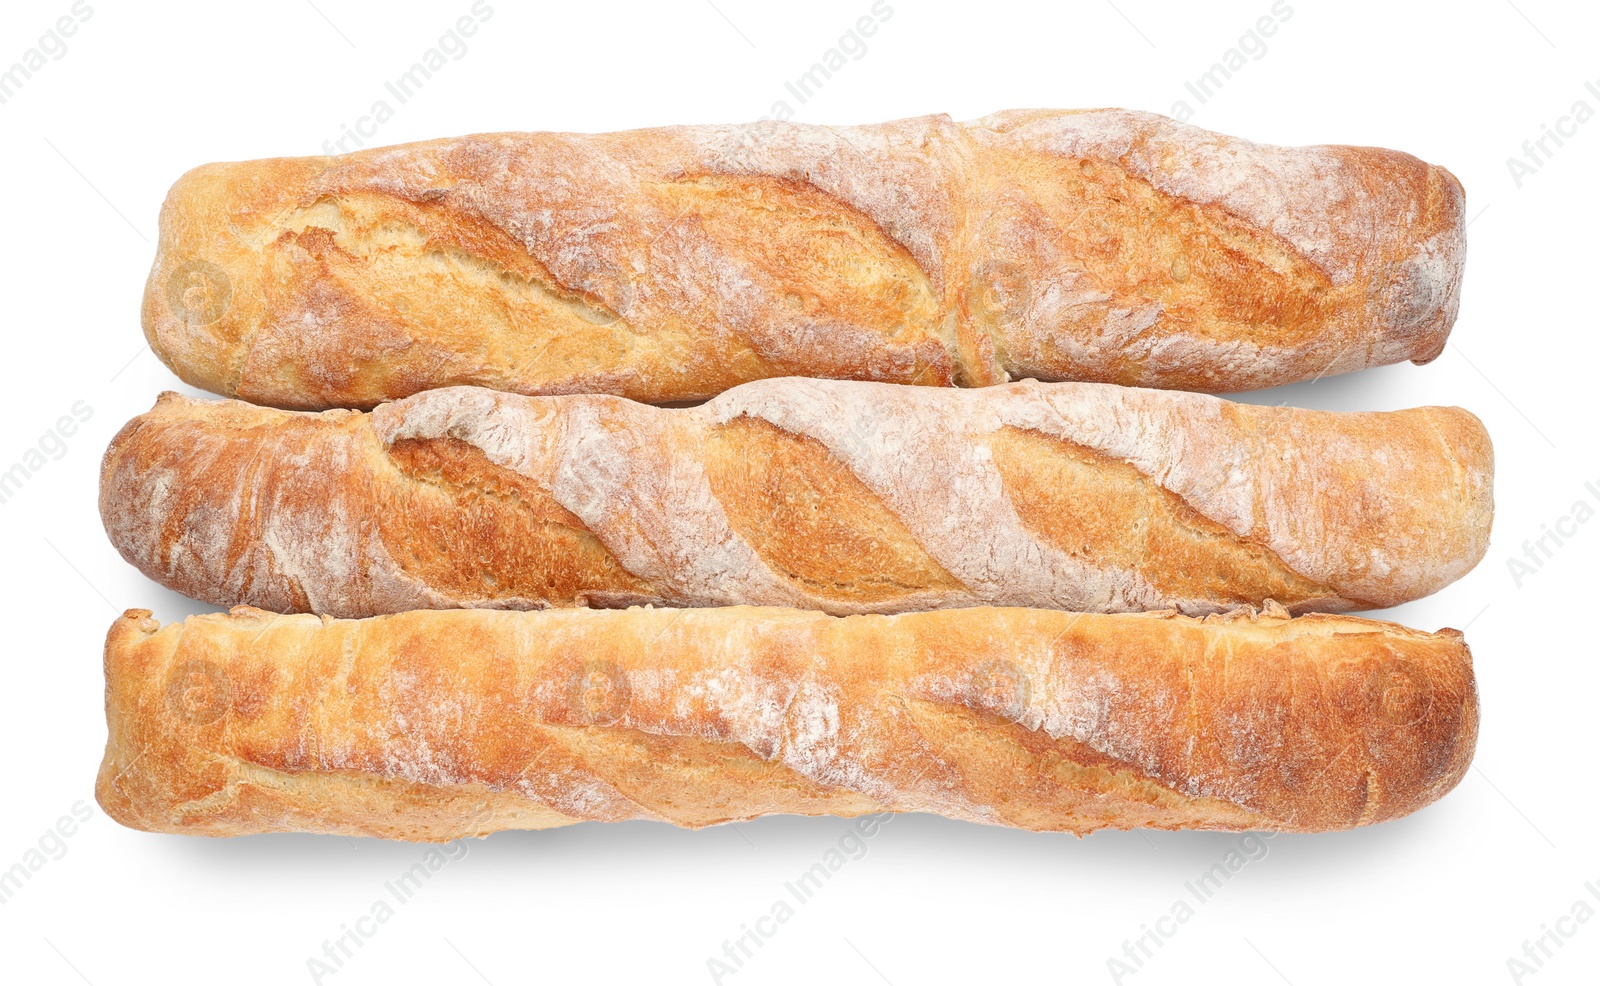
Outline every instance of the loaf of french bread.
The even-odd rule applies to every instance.
[[[736,607],[697,610],[423,611],[350,622],[240,608],[162,627],[144,610],[130,610],[111,627],[105,654],[109,738],[96,789],[100,805],[121,824],[145,830],[220,836],[288,830],[440,841],[514,828],[538,829],[587,820],[649,819],[696,827],[775,813],[852,816],[872,812],[931,812],[974,822],[1083,833],[1108,826],[1328,831],[1394,819],[1436,800],[1460,781],[1473,753],[1479,719],[1470,653],[1456,630],[1427,634],[1351,617],[1113,615],[988,608],[840,618],[798,610]]]
[[[1455,407],[1350,414],[1234,404],[1210,396],[1103,385],[1018,383],[968,391],[788,377],[742,385],[697,408],[665,409],[608,396],[519,397],[479,388],[440,389],[363,412],[290,412],[168,394],[114,437],[103,462],[100,509],[110,538],[125,558],[162,584],[211,603],[357,617],[422,608],[752,604],[793,606],[840,614],[995,604],[1096,611],[1178,610],[1195,615],[1276,600],[1295,612],[1391,606],[1430,593],[1466,573],[1486,552],[1492,511],[1492,446],[1476,417]]]
[[[528,395],[598,391],[656,403],[709,397],[746,380],[791,375],[938,385],[986,385],[1017,378],[1094,381],[1217,392],[1257,388],[1439,354],[1456,315],[1465,249],[1462,187],[1449,172],[1397,151],[1341,146],[1290,148],[1254,144],[1142,112],[1020,110],[960,123],[939,115],[853,128],[788,123],[679,127],[608,134],[489,134],[318,157],[207,165],[185,174],[168,195],[142,313],[151,348],[189,384],[259,403],[293,408],[364,407],[436,387],[469,383]]]

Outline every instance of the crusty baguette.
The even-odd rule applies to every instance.
[[[654,819],[695,827],[775,813],[854,815],[877,811],[932,812],[976,822],[1083,833],[1107,826],[1326,831],[1390,820],[1433,802],[1460,781],[1474,750],[1478,718],[1470,654],[1459,632],[1426,633],[1350,617],[1099,615],[992,608],[842,618],[789,609],[486,611],[414,612],[356,622],[238,609],[163,627],[140,609],[115,622],[106,643],[108,742],[96,793],[107,815],[137,829],[221,836],[291,830],[435,841],[590,820]]]
[[[790,378],[744,384],[697,408],[664,409],[607,396],[520,397],[472,387],[431,391],[371,411],[289,412],[167,394],[114,438],[104,458],[100,508],[112,543],[150,578],[213,604],[358,617],[420,608],[750,604],[799,606],[839,614],[994,604],[1096,611],[1177,610],[1196,615],[1274,599],[1295,612],[1391,606],[1430,593],[1464,574],[1486,552],[1492,511],[1492,448],[1477,418],[1455,407],[1351,414],[1235,404],[1201,395],[1092,384],[1018,383],[969,391]]]
[[[704,398],[751,379],[795,375],[937,385],[986,385],[1016,378],[1094,381],[1218,392],[1258,388],[1409,359],[1423,363],[1440,353],[1456,314],[1465,248],[1462,187],[1450,173],[1397,151],[1341,146],[1290,148],[1258,145],[1136,111],[1008,111],[964,124],[939,115],[853,128],[784,123],[666,128],[611,134],[489,134],[319,157],[208,165],[185,174],[168,195],[142,315],[152,349],[187,382],[226,395],[289,408],[364,407],[440,386],[472,384],[528,394],[601,392],[654,402]]]

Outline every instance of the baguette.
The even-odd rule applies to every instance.
[[[692,828],[775,813],[852,816],[872,812],[931,812],[978,823],[1074,832],[1137,827],[1310,832],[1351,828],[1402,816],[1439,798],[1460,780],[1474,751],[1478,717],[1470,654],[1459,632],[1426,633],[1350,617],[1108,615],[989,608],[842,618],[788,609],[485,611],[414,612],[353,622],[240,609],[162,627],[144,610],[130,610],[111,627],[105,653],[109,739],[95,792],[108,816],[140,830],[222,836],[291,830],[431,841],[595,820],[654,819]]]
[[[207,165],[183,175],[168,195],[142,312],[151,348],[186,382],[223,394],[285,408],[365,407],[440,386],[471,384],[524,394],[609,393],[652,403],[704,399],[747,380],[792,375],[933,385],[987,385],[1025,377],[1221,392],[1253,389],[1440,354],[1456,315],[1465,249],[1463,188],[1449,172],[1393,150],[1337,146],[1287,148],[1253,144],[1142,112],[1022,110],[958,124],[942,114],[858,128],[784,123],[666,128],[609,134],[488,134],[318,157]]]
[[[361,617],[416,608],[780,604],[842,614],[995,604],[1093,611],[1177,610],[1198,615],[1276,600],[1294,612],[1391,606],[1430,593],[1464,574],[1486,551],[1492,511],[1492,447],[1477,418],[1455,407],[1352,414],[1232,404],[1209,396],[1101,385],[1020,383],[967,391],[790,378],[744,384],[697,408],[663,409],[606,396],[522,397],[469,387],[427,392],[371,411],[291,412],[167,395],[113,438],[103,463],[100,507],[108,535],[123,556],[154,580],[210,603]]]

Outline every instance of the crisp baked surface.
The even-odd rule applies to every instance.
[[[1017,383],[969,391],[791,378],[744,384],[697,408],[663,409],[606,396],[520,397],[472,387],[437,390],[361,412],[289,412],[167,394],[111,441],[102,470],[101,509],[108,535],[126,559],[163,584],[211,603],[356,617],[421,608],[751,604],[796,606],[839,614],[998,604],[1094,611],[1178,610],[1199,615],[1272,599],[1297,612],[1392,606],[1436,590],[1467,572],[1486,552],[1492,515],[1492,446],[1477,418],[1455,407],[1350,414],[1234,404],[1207,396],[1104,385]]]
[[[654,819],[694,827],[776,813],[853,815],[877,811],[932,812],[975,822],[1082,833],[1109,826],[1327,831],[1394,819],[1436,800],[1460,781],[1473,752],[1479,715],[1469,651],[1456,630],[1430,634],[1348,617],[1101,615],[991,608],[841,618],[788,609],[425,611],[351,622],[240,609],[162,627],[144,610],[130,610],[111,627],[106,646],[108,742],[96,793],[108,815],[136,829],[222,836],[292,830],[432,841],[590,820]]]
[[[205,165],[183,176],[169,194],[142,310],[152,349],[189,384],[260,403],[292,408],[365,407],[439,386],[471,384],[527,394],[602,392],[653,402],[700,399],[753,379],[792,375],[936,385],[985,385],[1026,376],[1220,392],[1253,389],[1409,359],[1423,363],[1441,352],[1457,311],[1465,248],[1463,188],[1449,172],[1393,150],[1336,146],[1278,148],[1220,135],[1154,115],[1118,110],[1017,110],[958,124],[942,114],[854,128],[787,123],[678,127],[608,134],[487,134],[321,157]]]

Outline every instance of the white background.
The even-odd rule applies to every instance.
[[[1447,352],[1432,365],[1387,368],[1245,398],[1348,410],[1459,403],[1484,419],[1497,445],[1497,515],[1489,557],[1459,584],[1388,615],[1424,629],[1465,626],[1477,663],[1484,722],[1476,764],[1456,791],[1412,817],[1358,832],[1276,838],[1126,983],[1516,982],[1506,961],[1600,886],[1595,826],[1596,593],[1600,522],[1587,523],[1518,587],[1507,562],[1584,500],[1600,509],[1594,384],[1600,118],[1586,124],[1518,187],[1506,163],[1581,98],[1600,113],[1600,16],[1591,4],[1530,0],[1423,4],[1300,0],[1265,48],[1202,106],[1184,90],[1270,9],[1271,0],[1196,5],[1138,0],[940,5],[901,0],[867,46],[803,106],[784,90],[867,12],[872,1],[665,0],[636,6],[491,0],[492,18],[379,133],[376,144],[488,130],[599,130],[760,118],[786,98],[800,121],[856,124],[939,111],[966,119],[1004,108],[1121,106],[1165,112],[1187,98],[1197,124],[1269,143],[1376,143],[1450,167],[1467,186],[1471,246],[1461,315]],[[114,430],[179,382],[143,347],[137,312],[163,194],[183,171],[205,161],[317,153],[470,8],[470,2],[89,3],[93,11],[67,45],[0,108],[5,349],[0,471],[19,460],[80,400],[94,415],[0,510],[6,628],[0,640],[0,870],[12,866],[91,791],[104,739],[100,654],[105,627],[126,606],[172,621],[206,608],[153,585],[121,561],[102,533],[95,504],[99,456]],[[692,833],[645,822],[504,835],[471,844],[326,982],[713,981],[706,961],[769,909],[851,824],[841,819],[775,818]],[[1240,838],[1206,833],[1031,834],[912,815],[893,820],[727,982],[917,983],[1006,977],[1034,982],[1111,983],[1107,965]],[[24,983],[311,983],[307,960],[369,909],[423,847],[329,837],[277,836],[218,841],[125,831],[97,810],[0,910],[0,981]],[[0,66],[18,57],[70,9],[70,0],[10,0],[0,10]],[[1593,983],[1600,974],[1600,917],[1582,925],[1527,983]]]

